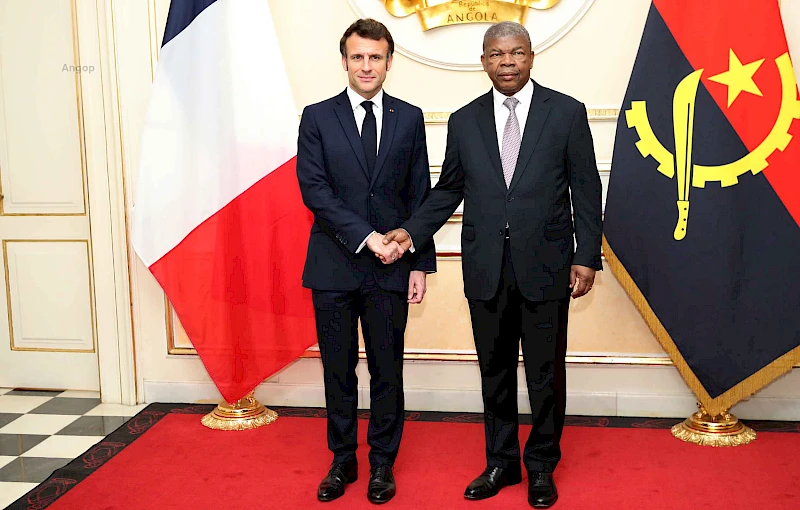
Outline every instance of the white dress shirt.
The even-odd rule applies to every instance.
[[[510,115],[510,111],[504,104],[505,100],[509,97],[505,95],[493,88],[493,97],[495,120],[498,144],[498,148],[502,151],[505,126]],[[534,90],[533,82],[529,80],[527,84],[519,91],[511,97],[516,98],[519,102],[516,107],[515,112],[518,120],[520,136],[524,136],[524,131],[531,103]]]
[[[351,88],[347,87],[347,94],[351,104],[359,134],[361,134],[364,119],[366,115],[366,111],[362,104],[366,100]],[[382,128],[383,106],[384,91],[381,89],[371,100],[373,103],[373,112],[376,120],[377,134],[377,151],[380,147],[381,134]]]

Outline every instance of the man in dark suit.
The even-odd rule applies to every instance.
[[[319,344],[323,367],[328,418],[327,439],[334,456],[332,467],[318,487],[318,499],[325,502],[343,496],[346,484],[356,481],[357,407],[358,319],[362,325],[370,377],[371,415],[368,428],[371,472],[367,498],[375,504],[391,500],[396,491],[392,469],[399,447],[404,422],[403,369],[404,335],[409,304],[421,303],[426,289],[426,273],[436,271],[434,242],[420,243],[394,265],[382,265],[376,255],[389,262],[400,258],[405,250],[396,243],[382,243],[383,233],[400,225],[421,205],[431,189],[423,114],[420,109],[384,93],[381,87],[392,64],[393,39],[384,25],[368,18],[353,22],[340,41],[343,68],[349,73],[349,87],[341,94],[304,109],[299,131],[297,173],[304,203],[314,214],[303,278],[304,287],[312,288]]]
[[[518,351],[521,340],[533,425],[522,456],[529,478],[528,502],[535,507],[549,507],[556,502],[557,493],[552,474],[561,456],[559,445],[565,413],[565,364],[567,321],[570,293],[576,299],[591,290],[596,270],[601,270],[601,188],[585,105],[529,79],[534,56],[528,31],[520,24],[505,22],[493,26],[486,32],[481,60],[494,88],[450,116],[446,152],[440,179],[421,208],[399,229],[386,234],[385,242],[426,244],[464,199],[462,250],[464,286],[469,305],[482,380],[486,442],[487,469],[466,488],[467,499],[484,499],[495,495],[502,487],[521,482],[517,400]]]

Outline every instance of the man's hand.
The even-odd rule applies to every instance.
[[[418,304],[422,302],[426,291],[426,273],[422,271],[411,270],[409,278],[408,297],[408,303],[413,304]]]
[[[367,241],[367,247],[379,257],[384,264],[390,264],[401,258],[405,250],[396,242],[388,243],[385,242],[382,235],[374,232]]]
[[[399,249],[397,257],[393,259],[389,256],[384,255],[379,251],[373,250],[384,264],[391,264],[401,257],[411,246],[411,240],[407,233],[402,229],[396,229],[391,231],[382,238],[382,245],[387,248],[396,246]]]
[[[402,248],[405,251],[409,250],[411,246],[412,242],[408,232],[401,228],[400,228],[389,231],[384,237],[383,242],[386,246],[393,241],[398,243]]]
[[[578,298],[587,294],[591,289],[594,282],[596,270],[585,266],[577,265],[571,265],[570,282],[570,286],[573,290],[571,296],[574,298]]]

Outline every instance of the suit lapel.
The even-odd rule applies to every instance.
[[[508,190],[511,192],[519,181],[526,168],[529,160],[537,145],[551,109],[547,102],[549,99],[547,92],[544,88],[534,82],[534,92],[528,114],[521,144],[520,151],[514,173]]]
[[[356,123],[352,107],[345,91],[337,96],[335,110],[337,116],[345,134],[361,166],[362,170],[369,180],[370,177],[367,170],[366,160],[363,147]]]
[[[493,94],[490,89],[489,93],[481,97],[476,114],[478,126],[486,149],[486,152],[494,168],[494,173],[499,179],[499,181],[505,189],[505,183],[503,175],[497,136],[494,111]]]
[[[384,92],[381,135],[378,153],[370,185],[370,190],[374,185],[385,164],[388,152],[390,151],[393,140],[397,119],[397,114],[394,109],[395,99]]]

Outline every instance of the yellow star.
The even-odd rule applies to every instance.
[[[754,75],[764,61],[763,59],[745,65],[744,66],[731,48],[729,59],[729,70],[723,73],[713,76],[707,79],[728,86],[728,106],[729,108],[742,91],[748,92],[758,96],[764,96],[753,80]]]

